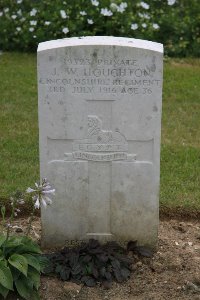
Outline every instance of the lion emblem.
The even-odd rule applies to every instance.
[[[98,116],[93,115],[89,115],[88,118],[88,139],[95,143],[100,143],[104,144],[109,143],[109,144],[122,143],[126,143],[126,139],[125,138],[120,132],[116,131],[114,132],[110,131],[102,130],[102,122],[98,117]]]

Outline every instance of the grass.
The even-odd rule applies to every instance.
[[[178,207],[200,209],[200,88],[199,84],[200,72],[200,59],[186,59],[184,60],[171,60],[165,63],[164,74],[163,106],[162,127],[161,169],[161,181],[160,196],[161,204],[170,207]]]
[[[37,104],[37,93],[36,70],[36,59],[35,55],[25,54],[3,54],[0,58],[0,171],[0,198],[8,198],[9,194],[18,189],[24,190],[24,188],[30,185],[39,177],[38,146]]]
[[[160,199],[162,207],[190,209],[200,210],[200,89],[199,85],[200,71],[200,59],[187,59],[183,60],[175,59],[166,61],[164,67],[163,115],[162,122],[161,176]],[[23,190],[28,186],[32,185],[39,177],[37,103],[36,60],[36,56],[32,54],[4,53],[0,58],[0,199],[8,199],[10,194],[17,189]]]

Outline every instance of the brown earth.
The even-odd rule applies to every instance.
[[[158,246],[157,251],[152,258],[140,258],[130,252],[128,255],[132,257],[134,262],[132,266],[133,271],[130,279],[126,282],[122,284],[114,283],[111,289],[106,289],[98,285],[94,288],[77,285],[71,282],[63,282],[54,277],[50,277],[42,276],[41,281],[40,295],[42,300],[66,300],[70,299],[85,300],[101,300],[105,299],[112,300],[163,300],[167,299],[176,300],[200,300],[200,221],[196,220],[183,221],[173,219],[160,221]],[[35,217],[33,225],[32,237],[39,241],[41,229],[40,226],[40,218]],[[15,223],[24,230],[28,220],[24,218],[16,221]]]

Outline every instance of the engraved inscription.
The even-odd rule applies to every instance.
[[[84,143],[78,144],[80,143],[74,143],[73,146],[73,150],[78,151],[78,150],[90,152],[108,152],[112,151],[116,152],[121,151],[128,151],[128,145],[126,144],[96,144]]]
[[[123,152],[112,153],[106,154],[100,154],[85,152],[73,152],[73,155],[74,159],[90,160],[95,161],[105,161],[122,160],[126,160],[127,158],[127,154]]]
[[[48,77],[39,79],[39,84],[47,86],[48,93],[62,93],[67,91],[73,94],[90,94],[94,93],[109,94],[145,95],[147,96],[153,93],[153,88],[161,89],[162,85],[162,81],[155,76],[156,66],[156,62],[154,58],[151,65],[147,65],[136,59],[125,58],[125,59],[103,59],[100,54],[94,57],[91,53],[90,57],[75,59],[77,58],[72,58],[70,53],[66,54],[57,63],[57,67],[52,67],[52,71],[50,71]]]
[[[121,133],[117,131],[115,132],[102,129],[102,121],[98,116],[94,115],[88,115],[88,130],[86,139],[75,141],[73,144],[73,148],[74,152],[70,153],[65,153],[65,160],[71,160],[76,159],[92,161],[104,161],[125,160],[135,160],[136,156],[135,154],[130,155],[127,153],[128,149],[128,144],[126,138]]]
[[[123,66],[138,66],[138,61],[133,59],[109,59],[99,58],[97,57],[95,61],[98,66],[107,65],[105,66],[113,65],[114,67]],[[75,58],[73,59],[68,56],[64,58],[63,62],[67,65],[91,65],[93,62],[93,58]]]
[[[128,146],[127,142],[125,138],[121,133],[117,131],[115,132],[104,130],[102,130],[102,122],[98,116],[90,115],[88,117],[88,129],[87,138],[83,140],[77,141],[73,144],[73,150],[77,150],[93,152],[100,152],[121,151],[126,151],[128,150]]]

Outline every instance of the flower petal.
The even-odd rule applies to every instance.
[[[42,191],[42,194],[55,194],[55,189],[51,189],[53,190],[46,190]]]
[[[38,197],[34,205],[35,209],[39,209],[40,208],[40,204],[39,197]]]
[[[42,198],[41,203],[42,201],[42,205],[46,208],[47,206],[46,202],[44,198]]]
[[[43,189],[43,190],[47,190],[52,188],[50,184],[48,184],[44,186]]]
[[[33,189],[29,187],[28,187],[26,191],[27,193],[31,193],[37,191]]]
[[[47,205],[48,203],[48,205],[52,204],[52,199],[47,196],[45,196],[44,199]]]

